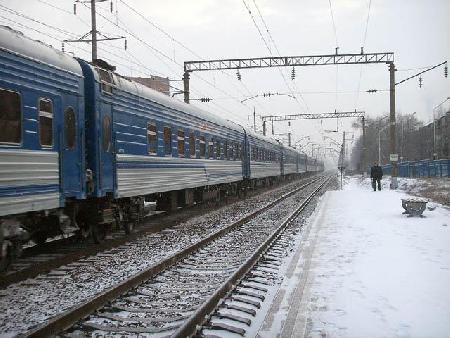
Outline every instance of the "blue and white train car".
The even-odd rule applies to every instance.
[[[39,232],[34,234],[32,229],[40,229],[34,225],[43,222],[48,222],[51,217],[64,217],[57,208],[64,207],[66,199],[85,198],[84,168],[84,119],[83,76],[81,68],[76,60],[41,43],[25,37],[20,33],[7,27],[0,26],[0,119],[0,217],[5,229],[19,229],[14,224],[19,223],[26,227],[32,236],[41,239]],[[2,242],[3,250],[11,250],[10,243]],[[15,234],[5,233],[10,237]]]
[[[282,146],[274,140],[254,133],[250,131],[247,131],[248,135],[249,169],[249,179],[257,179],[273,177],[280,177],[282,174]]]
[[[295,149],[291,148],[284,148],[283,151],[283,175],[288,175],[297,174],[299,171],[299,154]]]
[[[246,142],[246,132],[242,127],[229,121],[219,118],[192,106],[181,103],[142,85],[119,76],[111,71],[99,68],[80,60],[85,75],[87,120],[96,126],[88,137],[88,167],[93,172],[94,188],[93,194],[97,197],[103,197],[110,193],[115,198],[126,198],[189,189],[235,183],[242,181],[244,177],[244,161]],[[103,140],[99,143],[89,141],[97,139]]]

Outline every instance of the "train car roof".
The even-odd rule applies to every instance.
[[[181,102],[166,95],[114,72],[112,72],[114,81],[113,87],[126,92],[157,103],[167,108],[182,112],[187,114],[220,126],[224,126],[243,133],[243,126],[229,120],[216,116],[213,114],[195,106]],[[87,63],[93,69],[97,69],[97,67],[86,61],[81,59],[77,59],[81,62]],[[96,79],[99,80],[99,76],[97,71],[94,71]]]
[[[0,49],[25,58],[40,62],[54,68],[75,74],[80,77],[82,77],[82,71],[80,66],[73,57],[57,50],[50,46],[27,37],[22,33],[7,26],[0,26]]]
[[[282,144],[271,138],[270,137],[255,133],[254,131],[250,129],[246,129],[247,134],[252,137],[260,140],[266,142],[270,143],[277,146],[283,146]]]

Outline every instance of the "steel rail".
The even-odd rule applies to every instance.
[[[155,276],[197,250],[202,247],[237,227],[248,222],[267,210],[273,207],[280,202],[293,195],[310,185],[322,179],[320,178],[315,178],[310,181],[295,189],[285,194],[261,208],[235,222],[217,231],[184,249],[159,262],[135,275],[104,291],[80,305],[68,310],[45,323],[21,335],[20,337],[32,338],[54,336],[72,326],[80,320],[88,316],[104,305]]]
[[[205,323],[207,316],[213,312],[221,300],[234,289],[238,282],[240,280],[250,271],[251,271],[262,255],[281,235],[284,229],[292,223],[305,208],[316,194],[330,181],[331,177],[330,176],[320,184],[284,222],[280,225],[268,239],[261,244],[251,257],[246,260],[236,272],[232,274],[212,296],[208,300],[204,302],[202,306],[196,310],[172,336],[176,338],[183,338],[192,336],[197,332],[197,328]]]

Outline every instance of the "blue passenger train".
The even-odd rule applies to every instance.
[[[224,194],[237,193],[255,185],[268,183],[302,174],[323,170],[323,165],[294,150],[253,132],[237,124],[215,116],[196,107],[182,103],[117,74],[106,63],[99,61],[94,64],[67,55],[7,27],[0,27],[0,238],[1,270],[20,252],[21,243],[31,238],[38,243],[44,242],[48,236],[77,229],[81,235],[92,234],[95,240],[100,240],[107,225],[118,224],[128,230],[143,217],[145,201],[155,201],[159,209],[169,209],[219,197]]]

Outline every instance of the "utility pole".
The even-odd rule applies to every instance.
[[[184,102],[188,104],[189,104],[189,90],[190,92],[189,85],[189,78],[190,76],[189,72],[184,72],[183,80],[184,86],[184,92],[183,90],[184,96]]]
[[[86,33],[78,39],[66,39],[62,42],[72,42],[70,43],[79,42],[88,42],[92,43],[91,50],[92,64],[98,59],[98,49],[97,45],[99,41],[109,41],[114,40],[125,39],[125,51],[127,48],[127,44],[125,36],[111,37],[107,37],[97,30],[96,19],[96,2],[104,2],[108,0],[75,0],[74,7],[74,14],[76,14],[76,3],[89,3],[91,10],[91,31]],[[91,39],[86,38],[91,34]],[[100,37],[99,39],[98,34]]]
[[[263,123],[263,135],[266,136],[266,122],[264,119],[262,123]]]
[[[362,154],[361,166],[362,173],[363,175],[366,171],[366,151],[367,151],[366,146],[366,142],[365,123],[365,118],[363,115],[362,120],[362,139],[363,137]]]
[[[291,134],[289,131],[288,136],[288,146],[291,147]]]
[[[95,4],[97,0],[91,0],[91,23],[92,27],[91,31],[92,39],[92,62],[93,62],[98,58],[97,55],[97,38],[96,19],[96,11]]]
[[[390,189],[397,189],[398,185],[397,178],[397,167],[398,155],[396,152],[396,127],[395,104],[395,70],[396,72],[395,66],[393,62],[389,63],[390,83],[390,160],[392,168],[391,171],[391,180]]]
[[[254,106],[253,117],[253,123],[254,131],[256,134],[256,113],[255,108]]]

